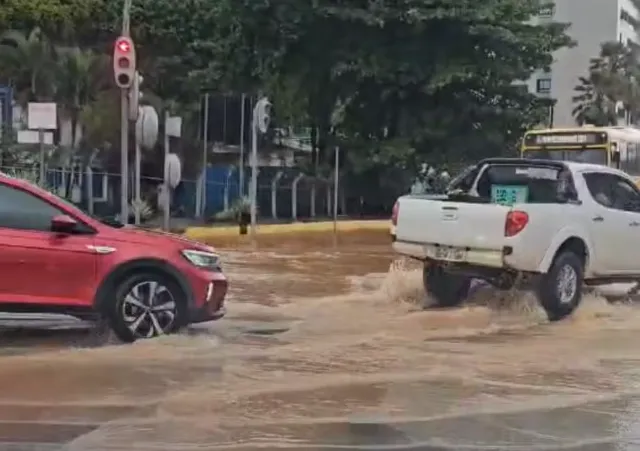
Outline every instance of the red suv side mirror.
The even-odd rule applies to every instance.
[[[51,229],[53,232],[66,233],[70,233],[74,230],[77,225],[77,221],[69,216],[65,215],[58,215],[53,217],[51,221]]]

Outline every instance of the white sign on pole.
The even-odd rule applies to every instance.
[[[180,158],[175,153],[170,153],[165,157],[164,177],[165,181],[170,187],[175,189],[181,181],[181,173],[182,171]]]
[[[57,129],[57,107],[56,103],[28,103],[28,128],[32,130],[44,129],[45,130],[53,130]]]
[[[136,123],[136,138],[141,147],[148,149],[152,149],[155,145],[157,141],[159,128],[159,119],[156,110],[151,106],[146,105],[141,107],[137,122]]]
[[[165,124],[166,130],[166,134],[173,137],[180,138],[181,134],[182,118],[178,116],[168,117]]]
[[[35,130],[21,130],[17,132],[17,140],[19,144],[40,144],[39,136],[39,132]],[[49,132],[45,132],[43,135],[45,145],[53,145],[53,133]]]

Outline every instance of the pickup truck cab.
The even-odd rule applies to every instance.
[[[592,286],[621,282],[640,282],[640,261],[633,247],[640,239],[640,192],[632,178],[622,171],[598,165],[571,162],[521,159],[486,159],[469,169],[452,183],[446,195],[430,196],[402,196],[396,203],[392,220],[394,237],[393,247],[396,252],[425,262],[424,281],[426,290],[439,306],[455,306],[465,301],[472,278],[482,279],[501,289],[522,288],[533,289],[551,321],[562,319],[572,313],[581,302],[583,285]]]

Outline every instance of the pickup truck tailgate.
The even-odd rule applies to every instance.
[[[428,244],[426,243],[481,249],[501,250],[505,242],[504,234],[506,217],[511,208],[496,204],[453,202],[444,200],[434,200],[417,197],[401,197],[399,201],[398,218],[396,230],[396,239],[402,242]]]

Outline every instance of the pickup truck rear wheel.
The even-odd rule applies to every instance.
[[[430,297],[434,300],[437,307],[454,307],[459,305],[467,298],[471,282],[471,278],[466,276],[448,273],[440,266],[426,263],[424,267],[423,274],[423,279],[425,290]]]
[[[582,260],[574,253],[570,251],[563,251],[556,256],[547,274],[543,275],[542,279],[538,288],[538,298],[542,306],[545,310],[550,321],[558,321],[570,315],[578,306],[582,299],[582,291],[584,264]]]

